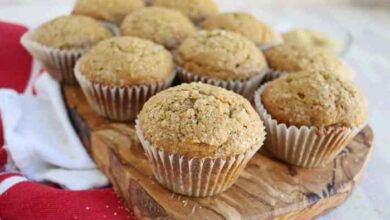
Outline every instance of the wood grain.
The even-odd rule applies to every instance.
[[[332,163],[320,168],[306,169],[287,165],[274,159],[268,153],[263,150],[254,156],[236,183],[227,191],[219,195],[206,198],[191,198],[172,193],[160,185],[154,180],[152,172],[142,148],[137,138],[132,124],[112,122],[97,116],[88,106],[80,89],[75,86],[64,86],[63,92],[68,108],[70,116],[78,133],[82,139],[84,144],[101,170],[108,176],[116,191],[124,200],[129,208],[133,210],[136,216],[140,219],[247,219],[309,219],[322,214],[341,204],[349,195],[362,175],[372,151],[373,132],[368,126],[348,145]]]

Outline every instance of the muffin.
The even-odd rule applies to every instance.
[[[174,67],[172,55],[161,46],[150,41],[133,37],[116,37],[101,42],[86,53],[77,63],[75,69],[76,77],[91,107],[100,115],[113,120],[122,121],[133,121],[146,100],[156,93],[168,87],[172,82],[174,75]]]
[[[322,70],[333,74],[338,76],[342,78],[349,79],[353,78],[350,71],[346,68],[340,59],[334,54],[320,48],[302,44],[287,44],[287,43],[272,47],[265,52],[265,56],[269,65],[271,69],[275,71],[275,78],[283,73],[296,72],[307,70],[314,70],[318,71]]]
[[[251,14],[243,12],[231,12],[229,13],[223,13],[211,16],[206,19],[200,25],[201,28],[208,30],[221,29],[230,31],[238,33],[246,37],[257,45],[261,48],[266,48],[273,45],[280,43],[282,39],[280,35],[272,30],[269,26],[259,20]]]
[[[108,0],[110,1],[104,0],[77,0],[74,6],[72,13],[77,14],[89,16],[94,18],[98,20],[110,22],[119,25],[126,15],[132,12],[145,6],[144,0]]]
[[[101,41],[112,37],[111,32],[101,24],[95,20],[89,17],[74,15],[58,17],[43,24],[36,29],[28,32],[22,37],[21,42],[34,58],[38,59],[53,78],[65,83],[74,83],[76,82],[73,71],[76,61],[90,48]]]
[[[211,84],[229,89],[246,96],[252,93],[257,86],[267,70],[267,65],[263,54],[257,49],[255,44],[241,35],[231,32],[220,30],[213,30],[211,31],[200,31],[195,35],[186,39],[179,47],[176,51],[175,60],[179,68],[178,72],[180,80],[184,82],[199,81]]]
[[[354,137],[365,125],[367,120],[367,103],[366,99],[360,90],[352,83],[325,71],[320,71],[305,71],[288,74],[281,77],[261,87],[255,94],[255,102],[257,109],[265,123],[267,130],[267,136],[266,147],[279,159],[294,165],[305,167],[315,167],[323,165],[334,159],[337,155]]]
[[[203,20],[207,17],[211,15],[219,13],[218,12],[218,8],[216,4],[213,0],[184,0],[186,1],[180,0],[150,0],[152,1],[152,5],[175,9],[181,12],[188,17],[194,22],[197,23]]]
[[[336,53],[341,53],[344,47],[342,43],[336,40],[330,38],[322,33],[321,32],[309,29],[294,29],[287,32],[283,33],[283,38],[286,43],[298,44],[302,44],[320,48]]]
[[[159,93],[148,100],[139,114],[136,124],[137,134],[151,163],[155,177],[161,184],[174,192],[189,196],[210,196],[224,191],[233,184],[249,160],[261,146],[265,136],[263,123],[249,102],[239,95],[225,89],[201,83],[192,83],[190,84],[182,84]]]
[[[159,44],[164,45],[167,49],[172,50],[178,46],[184,39],[195,34],[197,30],[190,20],[180,12],[172,9],[157,7],[148,7],[136,11],[130,14],[125,18],[120,27],[120,31],[122,35],[130,36],[134,36],[151,40]]]

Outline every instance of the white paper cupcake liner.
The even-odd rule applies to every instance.
[[[349,128],[333,127],[329,128],[323,127],[319,128],[312,126],[302,126],[298,127],[294,126],[289,126],[283,123],[278,123],[266,110],[261,101],[261,95],[267,85],[265,84],[255,92],[255,102],[256,108],[265,124],[267,133],[265,144],[265,147],[277,158],[290,164],[305,167],[316,167],[321,166],[333,160],[342,150],[356,135],[365,125],[353,128]]]
[[[73,73],[74,67],[77,61],[86,51],[86,49],[66,49],[50,48],[40,44],[32,40],[33,31],[28,31],[22,36],[21,40],[21,44],[29,51],[32,56],[38,60],[52,77],[57,80],[61,82],[71,84],[75,84],[76,80]]]
[[[107,21],[98,21],[109,30],[111,30],[109,31],[113,34],[114,38],[115,36],[119,36],[120,35],[120,31],[118,26],[115,23]]]
[[[267,72],[268,68],[262,70],[257,74],[246,80],[221,80],[204,76],[197,75],[187,71],[182,68],[178,67],[177,71],[179,80],[182,82],[190,83],[191,82],[200,82],[209,84],[227,89],[235,92],[247,98],[252,98],[254,91],[258,88],[260,84]]]
[[[75,75],[89,104],[95,112],[104,117],[106,117],[112,120],[121,121],[128,121],[135,120],[138,113],[141,109],[144,103],[152,96],[160,91],[164,90],[170,86],[176,74],[172,73],[165,82],[145,85],[135,85],[124,87],[102,85],[89,80],[79,71],[80,62],[77,62],[75,68]]]
[[[261,82],[261,86],[262,85],[269,82],[274,80],[280,77],[285,74],[287,74],[287,72],[274,70],[272,69],[270,69],[264,76]]]
[[[282,35],[278,33],[275,34],[278,34],[274,37],[276,38],[274,42],[270,42],[266,43],[257,44],[257,47],[263,52],[267,51],[270,48],[277,45],[284,43],[284,41]]]
[[[273,47],[282,43],[283,42],[275,42],[273,43],[265,43],[257,44],[257,48],[262,52],[264,52],[268,50],[269,48]]]
[[[154,176],[158,182],[173,192],[188,196],[203,197],[215,195],[224,191],[234,184],[234,183],[248,162],[262,145],[262,143],[253,147],[245,153],[224,158],[193,158],[160,150],[148,142],[144,137],[141,130],[139,119],[136,122],[136,129],[137,135],[141,142],[150,163],[151,163]]]

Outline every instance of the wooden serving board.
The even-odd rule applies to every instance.
[[[236,183],[228,190],[220,195],[204,198],[191,198],[172,193],[157,183],[154,179],[152,172],[142,148],[137,138],[132,124],[116,123],[107,120],[96,115],[88,105],[80,89],[76,86],[64,86],[63,92],[72,121],[85,146],[99,167],[109,178],[116,191],[124,200],[128,208],[132,209],[139,219],[271,219],[309,219],[325,213],[341,204],[348,196],[363,174],[372,150],[373,133],[369,126],[360,132],[351,144],[345,148],[335,160],[324,167],[311,169],[305,169],[287,165],[274,159],[266,152],[262,150],[253,157]]]

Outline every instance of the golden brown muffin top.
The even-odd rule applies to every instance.
[[[305,71],[285,75],[269,83],[264,90],[261,97],[262,103],[269,114],[280,123],[285,123],[289,125],[302,126],[313,126],[318,127],[325,126],[356,127],[363,125],[367,120],[367,101],[360,89],[351,82],[324,71],[317,71],[315,72]]]
[[[163,82],[174,72],[174,65],[172,55],[160,45],[156,44],[151,41],[134,37],[115,37],[101,42],[86,53],[80,60],[80,72],[88,79],[94,82],[106,85],[125,86],[131,85],[148,84],[159,82]]]
[[[335,52],[340,52],[343,48],[343,47],[342,43],[328,37],[322,33],[314,30],[306,29],[293,29],[293,30],[283,33],[283,38],[286,43],[299,44],[303,44],[328,50],[328,51]]]
[[[251,14],[243,12],[232,12],[228,13],[223,13],[211,16],[206,19],[200,25],[200,27],[207,30],[220,29],[226,30],[238,33],[246,37],[252,41],[256,44],[260,44],[277,43],[281,41],[281,36],[273,31],[269,26],[259,20]]]
[[[218,8],[216,4],[213,0],[152,0],[152,4],[156,6],[160,6],[175,9],[182,12],[185,15],[195,22],[198,22],[209,16],[217,13],[218,12]]]
[[[144,0],[77,0],[74,7],[72,14],[79,14],[89,16],[99,20],[109,21],[115,23],[119,24],[123,19],[126,15],[133,11],[141,8],[145,6]]]
[[[281,44],[268,49],[265,53],[266,58],[270,67],[275,70],[287,72],[296,72],[304,70],[324,70],[328,72],[336,75],[340,77],[345,78],[346,70],[343,64],[339,58],[334,54],[328,51],[315,47],[307,45],[299,44]]]
[[[154,146],[167,152],[194,157],[208,157],[215,158],[226,157],[244,153],[253,147],[262,143],[264,136],[264,128],[263,123],[249,102],[241,96],[233,92],[215,86],[199,83],[192,83],[190,84],[184,84],[162,91],[148,100],[143,107],[139,115],[140,127],[144,137]]]
[[[32,36],[33,40],[45,46],[54,48],[65,49],[75,49],[88,48],[94,45],[100,41],[108,38],[112,37],[112,33],[100,23],[93,19],[88,17],[75,15],[68,16],[64,16],[58,17],[45,23],[40,26],[34,31]]]
[[[197,30],[190,20],[180,12],[172,9],[157,7],[146,7],[129,14],[123,21],[120,28],[122,35],[133,36],[148,39],[163,45],[168,49],[174,49],[185,39],[190,36],[195,34]]]
[[[178,65],[182,68],[194,74],[224,80],[238,80],[247,79],[265,69],[267,66],[264,56],[259,50],[253,42],[238,34],[231,32],[220,30],[214,30],[210,31],[200,31],[195,35],[186,39],[177,49],[175,58]]]

